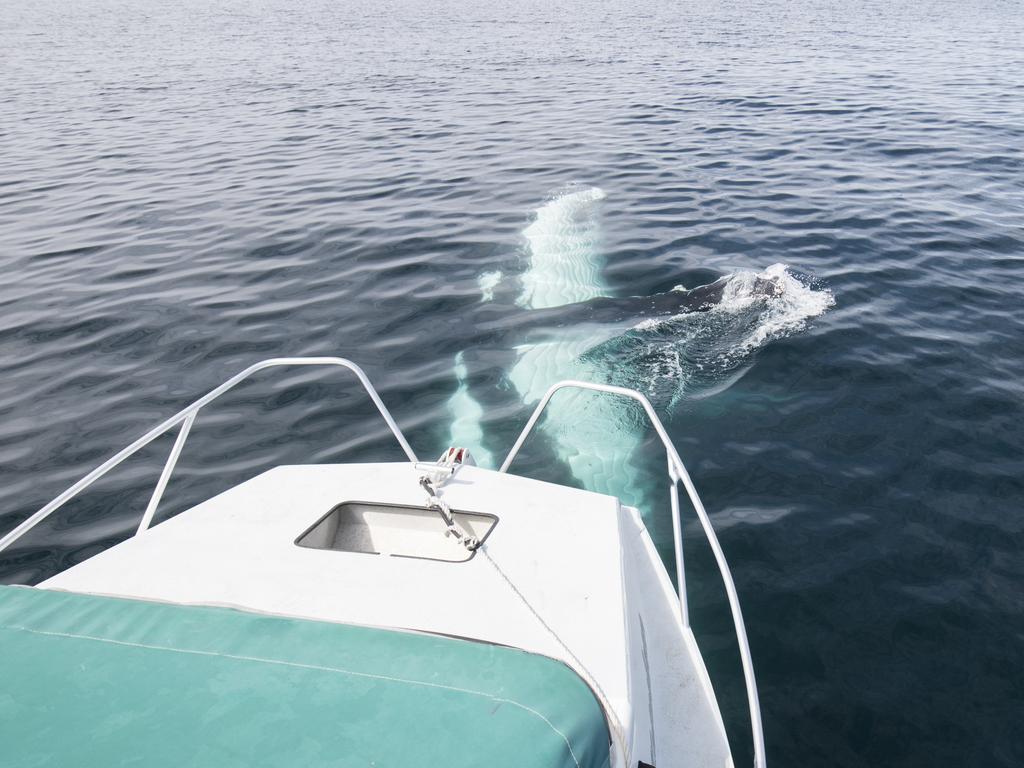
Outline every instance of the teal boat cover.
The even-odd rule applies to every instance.
[[[609,765],[609,736],[602,709],[587,685],[560,661],[511,648],[438,636],[270,616],[217,607],[194,607],[0,585],[0,762],[10,766],[157,767],[320,766],[451,768],[488,766],[492,768],[599,768]]]

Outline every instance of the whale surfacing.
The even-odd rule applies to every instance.
[[[526,269],[522,272],[516,306],[521,309],[503,321],[501,334],[510,335],[505,377],[524,406],[534,406],[553,383],[566,379],[619,384],[651,394],[670,379],[671,402],[675,402],[683,388],[710,371],[712,376],[733,373],[746,353],[773,338],[799,328],[808,318],[821,314],[833,303],[829,291],[811,289],[778,263],[760,273],[744,270],[692,289],[678,288],[649,296],[613,297],[603,279],[600,211],[607,194],[595,186],[561,193],[538,208],[531,224],[524,229]],[[539,426],[556,456],[584,489],[615,496],[645,513],[649,507],[645,483],[633,462],[644,439],[646,421],[635,402],[589,391],[563,390],[552,399]],[[470,392],[465,361],[460,352],[454,369],[458,387],[447,404],[452,417],[449,444],[469,448],[481,466],[493,466],[492,454],[484,444],[481,407]],[[481,276],[480,285],[484,302],[493,297],[493,287],[501,278],[501,272]]]
[[[587,303],[613,301],[603,278],[603,262],[601,255],[600,205],[607,195],[597,187],[570,190],[553,198],[537,210],[533,221],[523,232],[528,247],[526,268],[520,278],[521,291],[515,303],[524,310],[541,314],[540,321],[557,317],[559,307],[575,306],[577,311],[610,315],[629,314],[630,308]],[[640,439],[622,410],[631,404],[610,402],[591,392],[563,392],[551,402],[540,428],[547,435],[557,455],[584,488],[618,496],[630,504],[639,500],[629,459]],[[523,343],[513,348],[515,358],[506,375],[524,405],[534,405],[552,383],[569,378],[603,381],[601,372],[583,359],[587,350],[607,339],[610,332],[601,321],[576,328],[563,328],[556,336],[539,343]],[[483,443],[483,431],[475,425],[481,409],[468,393],[461,356],[456,377],[460,386],[448,403],[452,419],[451,443],[468,447],[482,467],[490,464],[491,454]]]

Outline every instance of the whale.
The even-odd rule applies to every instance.
[[[684,384],[690,374],[678,363],[679,345],[690,344],[720,357],[723,369],[770,338],[793,329],[831,305],[831,293],[811,289],[793,277],[784,265],[773,265],[762,272],[740,271],[695,288],[678,287],[646,296],[616,296],[606,283],[601,210],[608,195],[598,187],[568,189],[544,202],[523,232],[525,268],[520,272],[515,300],[508,302],[503,271],[486,272],[478,277],[482,305],[475,322],[482,348],[458,352],[452,369],[457,387],[448,400],[449,444],[468,448],[479,466],[494,468],[498,462],[484,426],[484,402],[497,403],[511,391],[521,409],[533,407],[553,384],[566,379],[619,384],[651,394],[655,379],[669,378],[674,386]],[[644,417],[636,402],[590,391],[562,390],[550,402],[538,427],[557,460],[583,489],[615,496],[644,513],[653,503],[637,457],[647,436]],[[623,358],[641,349],[642,364],[621,365]],[[490,381],[498,391],[482,391],[475,379]],[[475,376],[474,371],[500,371],[500,386],[495,387],[493,373]],[[718,343],[727,345],[728,354],[719,355]],[[694,325],[702,315],[710,320]]]
[[[611,297],[603,296],[580,302],[510,314],[502,316],[501,324],[505,331],[523,333],[548,330],[552,331],[587,324],[635,324],[656,319],[677,317],[682,314],[711,311],[724,300],[731,282],[737,278],[730,274],[709,284],[689,289],[679,288],[644,296]],[[777,278],[756,276],[748,290],[751,296],[769,299],[780,296],[784,289]]]

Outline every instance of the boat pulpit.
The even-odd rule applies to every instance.
[[[649,403],[637,392],[567,381],[548,391],[498,472],[473,466],[452,450],[435,463],[420,462],[360,368],[341,358],[287,358],[259,362],[124,449],[0,540],[0,550],[144,445],[175,426],[181,429],[135,536],[31,588],[0,587],[0,675],[11,692],[3,706],[13,710],[0,726],[5,752],[28,764],[259,765],[366,765],[618,768],[732,765],[729,744],[711,683],[688,622],[677,487],[682,484],[712,545],[734,615],[749,698],[756,766],[764,766],[759,704],[739,603],[720,546],[690,479]],[[256,371],[291,364],[346,367],[357,375],[406,454],[405,462],[278,466],[154,526],[150,523],[198,411]],[[677,566],[674,587],[638,511],[608,496],[517,476],[507,470],[555,390],[570,385],[633,398],[645,409],[667,450]]]

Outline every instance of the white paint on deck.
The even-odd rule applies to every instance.
[[[294,541],[340,502],[359,501],[422,506],[426,498],[411,464],[287,465],[268,471],[42,583],[41,587],[189,604],[220,605],[295,617],[454,635],[513,646],[563,660],[600,692],[613,712],[612,725],[620,724],[631,768],[641,759],[650,763],[653,743],[657,768],[730,766],[731,758],[714,695],[693,636],[680,623],[675,594],[639,517],[612,497],[465,466],[444,488],[443,496],[453,509],[496,515],[499,519],[482,551],[464,563],[299,547]],[[643,636],[647,645],[647,666],[643,660]],[[445,535],[438,516],[437,536]]]

